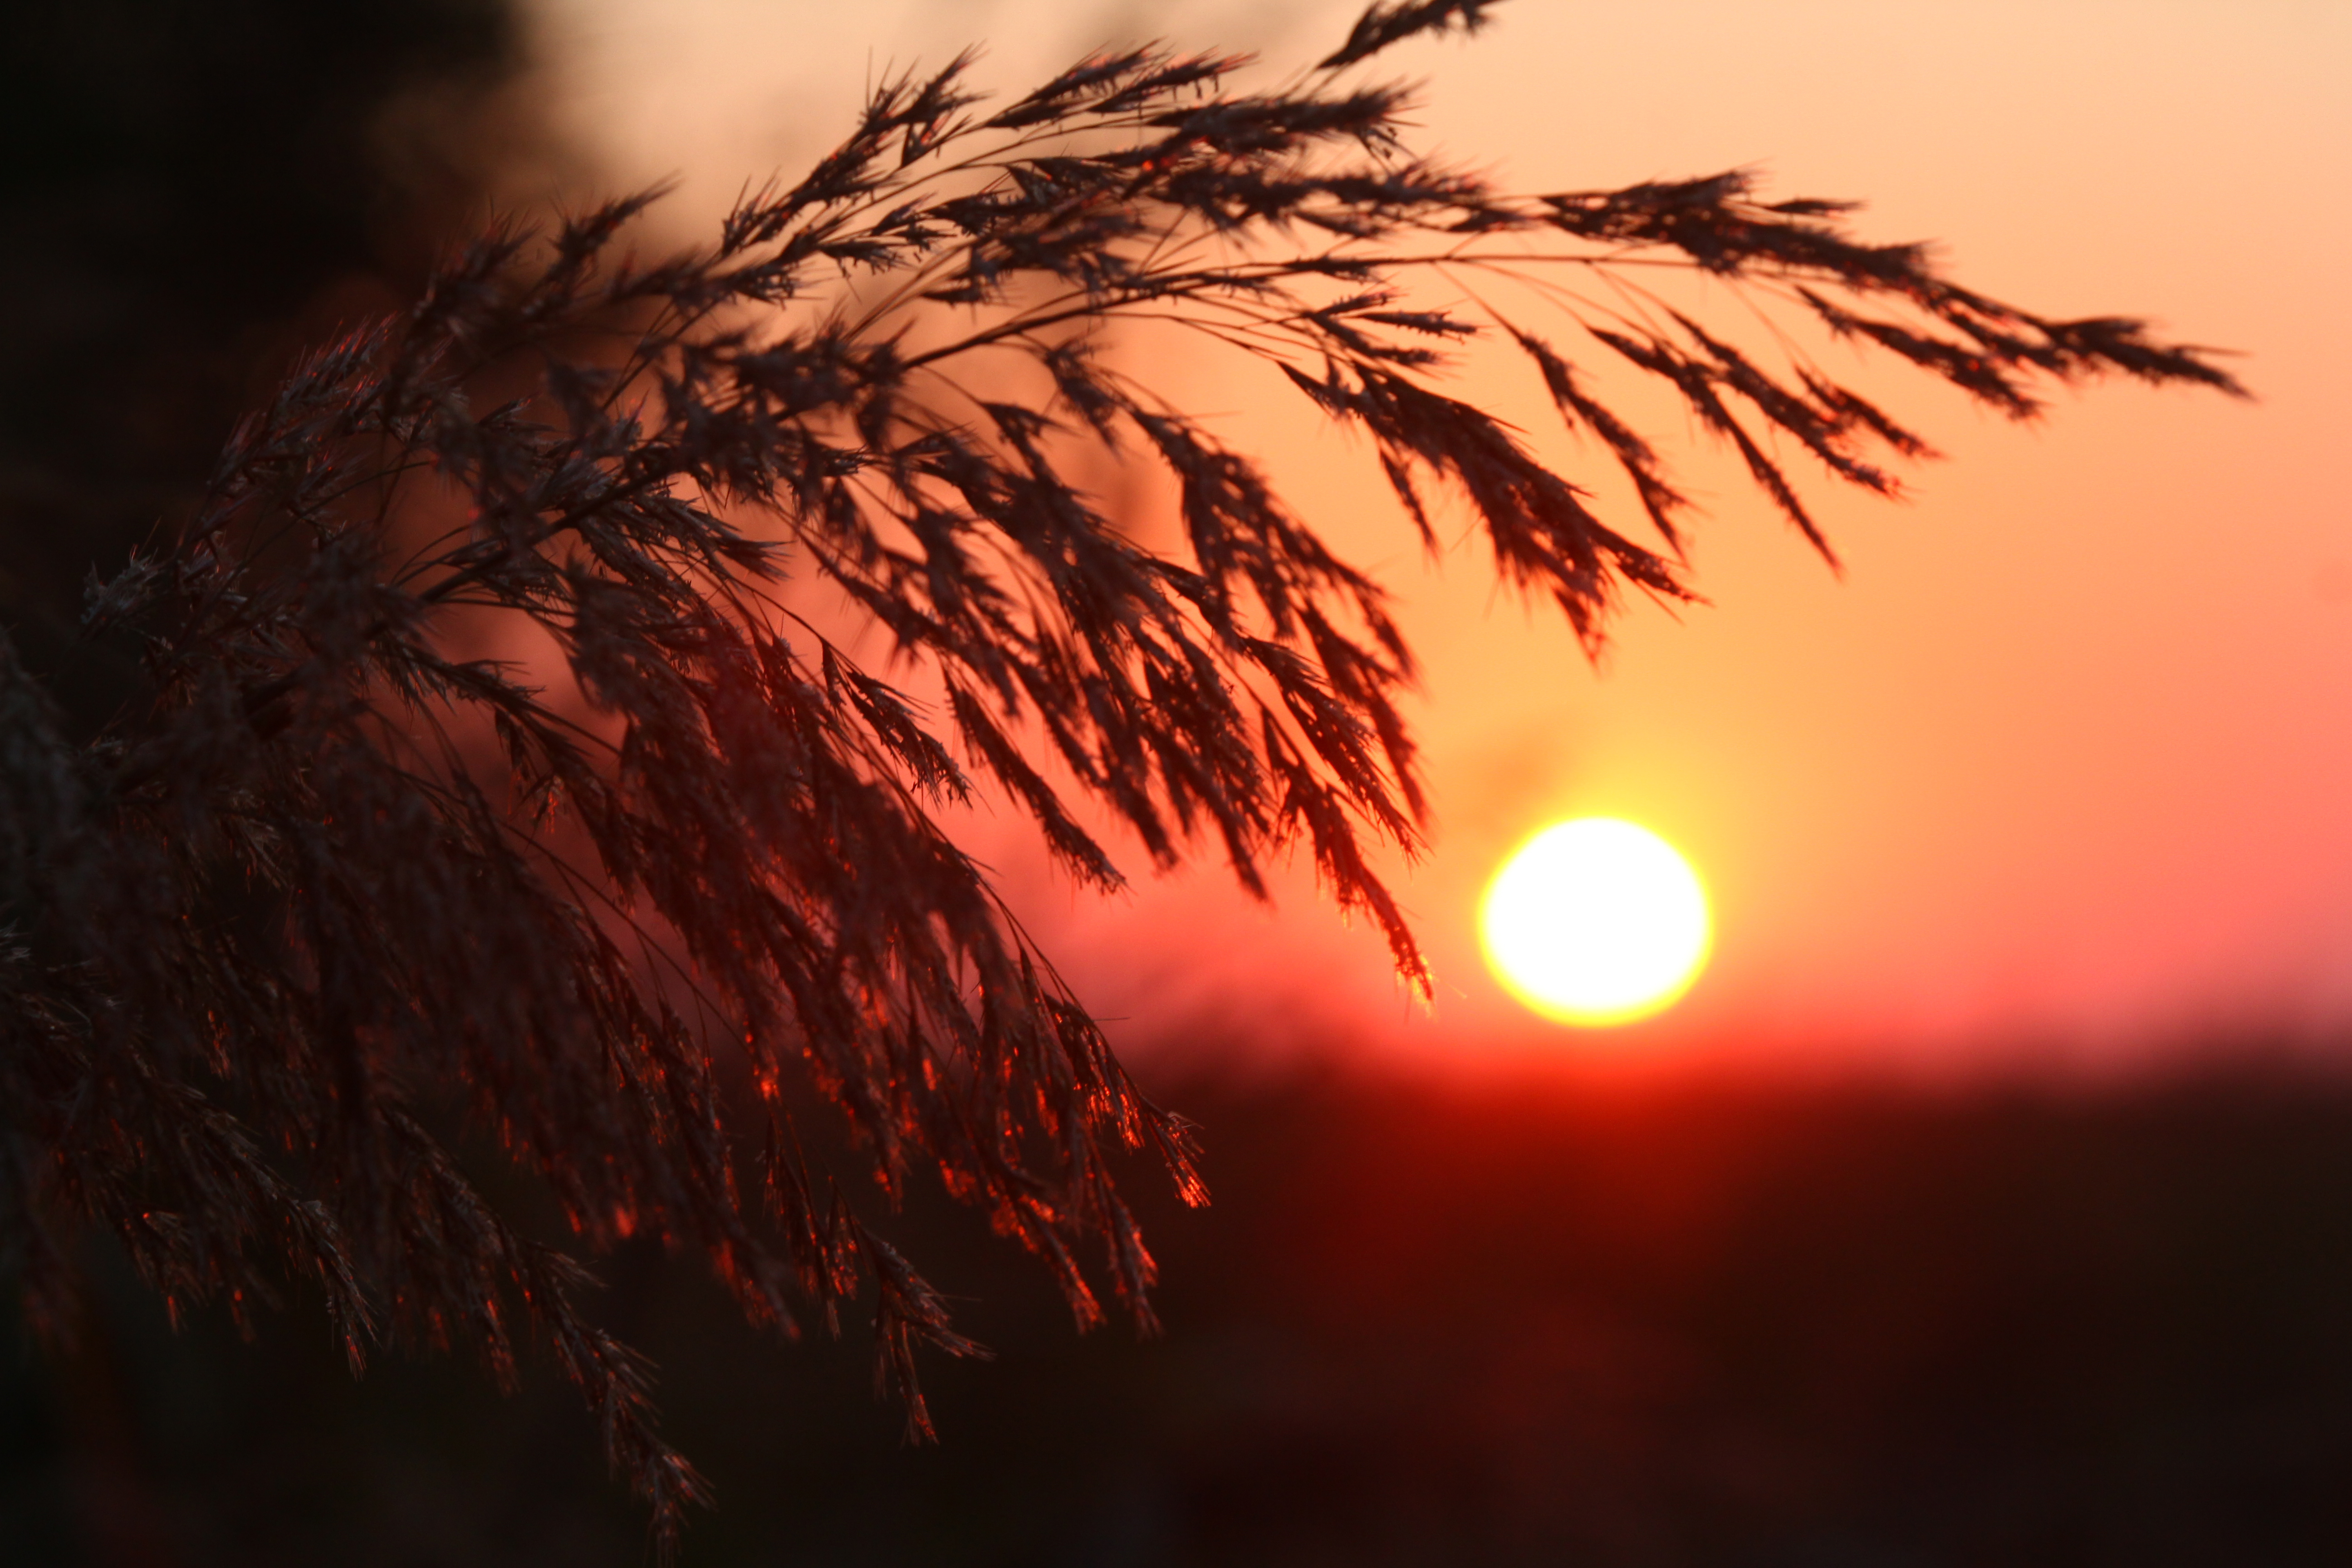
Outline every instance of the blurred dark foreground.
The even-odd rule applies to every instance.
[[[944,1204],[898,1226],[997,1359],[929,1368],[940,1446],[904,1447],[898,1414],[873,1400],[858,1331],[786,1347],[747,1331],[707,1282],[650,1251],[607,1260],[614,1322],[659,1360],[667,1420],[719,1493],[684,1543],[688,1564],[2336,1564],[2352,1561],[2352,1084],[2244,1069],[2106,1091],[1565,1088],[1525,1083],[1453,1090],[1326,1072],[1250,1088],[1197,1083],[1165,1094],[1205,1124],[1214,1207],[1183,1213],[1138,1173],[1163,1270],[1164,1337],[1145,1342],[1119,1326],[1081,1339],[1039,1271]],[[274,1313],[248,1346],[215,1314],[173,1336],[155,1306],[116,1277],[105,1290],[103,1339],[61,1367],[12,1354],[0,1390],[0,1561],[14,1564],[604,1564],[647,1561],[642,1515],[604,1476],[593,1425],[545,1364],[506,1399],[466,1359],[381,1363],[353,1384],[315,1310]]]

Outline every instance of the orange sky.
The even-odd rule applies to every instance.
[[[2352,354],[2352,9],[2331,1],[1745,4],[1706,0],[1612,5],[1515,0],[1479,41],[1400,50],[1393,68],[1429,79],[1427,142],[1528,189],[1579,188],[1761,163],[1780,194],[1867,197],[1869,237],[1939,239],[1965,282],[2051,314],[2145,313],[2186,340],[2238,348],[2259,404],[2116,384],[2063,395],[2042,425],[2017,428],[1922,385],[1872,382],[1951,457],[1917,472],[1906,506],[1810,490],[1848,566],[1839,581],[1706,453],[1685,470],[1713,502],[1694,553],[1704,609],[1630,612],[1598,673],[1556,625],[1495,596],[1474,552],[1426,575],[1362,458],[1258,378],[1208,361],[1173,371],[1195,405],[1229,412],[1234,438],[1274,452],[1302,510],[1394,574],[1430,669],[1420,717],[1440,821],[1436,852],[1404,885],[1442,973],[1433,1016],[1403,1003],[1375,941],[1297,893],[1264,913],[1204,868],[1106,907],[1036,882],[1013,844],[993,845],[1066,970],[1124,1039],[1211,1038],[1272,1016],[1294,1037],[1451,1058],[1568,1049],[1653,1058],[1895,1067],[2132,1061],[2215,1029],[2320,1031],[2352,1021],[2352,501],[2321,461],[2352,402],[2341,388]],[[548,81],[599,181],[619,186],[683,172],[678,220],[714,214],[744,180],[808,155],[845,120],[867,70],[990,40],[984,81],[1017,89],[1090,44],[1143,35],[1258,47],[1286,67],[1340,34],[1355,5],[1133,5],[882,0],[852,8],[782,0],[540,0]],[[1470,912],[1496,858],[1549,817],[1585,810],[1634,816],[1682,845],[1717,894],[1715,966],[1673,1014],[1607,1037],[1574,1037],[1525,1016],[1479,969]],[[1545,417],[1501,371],[1470,373],[1474,396]]]

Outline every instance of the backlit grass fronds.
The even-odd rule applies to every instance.
[[[1399,121],[1405,94],[1355,69],[1400,37],[1480,20],[1488,5],[1377,5],[1325,65],[1264,92],[1229,86],[1244,61],[1146,48],[1093,57],[1010,104],[969,90],[966,60],[877,89],[849,138],[801,179],[749,195],[705,251],[646,262],[624,239],[646,198],[618,201],[544,235],[502,231],[452,262],[413,310],[320,349],[234,438],[201,515],[89,594],[89,617],[144,636],[149,694],[90,746],[69,745],[34,680],[0,662],[0,1023],[7,1241],[37,1317],[63,1322],[75,1229],[106,1226],[173,1306],[225,1296],[240,1312],[292,1277],[324,1294],[354,1359],[381,1339],[476,1344],[505,1377],[520,1336],[543,1340],[602,1417],[613,1459],[670,1525],[699,1483],[653,1427],[645,1368],[593,1320],[575,1256],[643,1236],[704,1256],[753,1318],[780,1324],[869,1301],[885,1378],[923,1428],[915,1352],[965,1350],[938,1294],[870,1229],[868,1195],[933,1178],[1045,1261],[1085,1324],[1105,1289],[1142,1322],[1153,1266],[1109,1173],[1115,1150],[1142,1149],[1200,1202],[1186,1125],[1138,1094],[1096,1026],[940,819],[979,790],[1015,805],[1080,881],[1119,885],[1107,819],[1161,866],[1205,848],[1261,893],[1270,861],[1303,847],[1336,900],[1378,924],[1407,978],[1426,980],[1412,931],[1370,865],[1374,843],[1414,847],[1424,808],[1397,698],[1415,668],[1380,584],[1334,551],[1258,465],[1102,352],[1122,321],[1173,321],[1260,359],[1368,444],[1424,537],[1441,503],[1467,509],[1508,583],[1552,602],[1588,642],[1625,585],[1675,597],[1685,499],[1658,447],[1604,400],[1594,361],[1656,378],[1740,455],[1764,495],[1824,551],[1781,452],[1874,491],[1926,443],[1794,347],[1769,363],[1670,305],[1643,279],[1678,268],[1913,363],[2008,415],[2031,413],[2039,385],[2108,372],[2231,388],[2222,372],[2122,320],[2048,321],[1951,283],[1920,248],[1857,240],[1832,202],[1765,202],[1742,174],[1601,192],[1517,195],[1412,154]],[[1643,517],[1616,523],[1496,417],[1441,390],[1449,347],[1482,334],[1520,353],[1567,420],[1628,475]],[[1097,449],[1173,476],[1181,542],[1139,543],[1071,475]],[[555,1198],[562,1225],[533,1227],[480,1182],[488,1147]],[[838,1113],[864,1174],[817,1168],[792,1111]],[[1549,300],[1539,320],[1431,304],[1492,287]],[[883,637],[852,647],[811,605],[841,601]],[[550,648],[544,669],[465,657],[482,646]]]

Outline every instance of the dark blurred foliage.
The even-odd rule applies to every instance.
[[[236,416],[265,395],[289,355],[335,325],[405,301],[441,247],[479,225],[488,174],[527,132],[497,89],[520,62],[519,27],[505,0],[15,0],[0,9],[0,614],[23,655],[84,727],[104,721],[130,679],[73,637],[87,573],[110,574],[155,522],[193,504]]]
[[[1073,1334],[1042,1273],[936,1204],[904,1225],[998,1359],[932,1371],[940,1447],[903,1447],[898,1414],[871,1397],[863,1345],[781,1350],[745,1328],[719,1293],[648,1251],[614,1259],[609,1304],[618,1328],[657,1356],[672,1434],[707,1463],[719,1504],[688,1527],[683,1561],[709,1564],[2326,1564],[2352,1551],[2352,1085],[2242,1070],[2106,1091],[1684,1089],[1601,1092],[1520,1084],[1460,1090],[1323,1073],[1258,1089],[1164,1085],[1206,1122],[1213,1208],[1148,1214],[1166,1265],[1163,1339]],[[7,1374],[0,1531],[21,1563],[606,1564],[644,1559],[644,1520],[603,1474],[595,1435],[549,1367],[499,1403],[465,1363],[381,1361],[355,1385],[315,1313],[245,1346],[215,1317],[174,1339],[142,1292],[113,1293],[116,1363]]]

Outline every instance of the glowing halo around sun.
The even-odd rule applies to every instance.
[[[1588,1027],[1624,1024],[1656,1014],[1678,1001],[1704,967],[1711,946],[1712,924],[1706,894],[1693,868],[1673,847],[1644,827],[1616,818],[1594,816],[1558,823],[1536,834],[1515,852],[1489,883],[1479,910],[1479,934],[1488,963],[1507,989],[1532,1010],[1561,1022]]]

